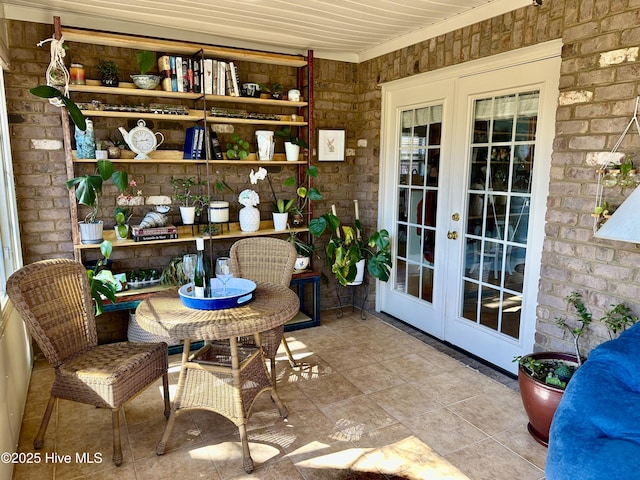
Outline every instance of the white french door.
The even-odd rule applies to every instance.
[[[559,44],[555,42],[522,51],[396,82],[383,86],[383,149],[381,193],[381,224],[391,232],[394,246],[394,268],[390,282],[378,284],[378,308],[438,338],[445,340],[506,370],[516,372],[512,357],[531,351],[535,327],[535,311],[543,235],[543,229],[559,78]]]

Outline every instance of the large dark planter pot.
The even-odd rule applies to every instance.
[[[521,364],[518,370],[518,380],[520,392],[524,407],[529,419],[527,429],[535,440],[546,447],[548,446],[550,426],[557,407],[564,393],[563,389],[547,384],[530,376]],[[558,352],[541,352],[525,356],[538,360],[561,360],[573,364],[578,363],[575,355]]]

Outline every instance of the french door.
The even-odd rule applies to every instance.
[[[512,357],[531,351],[535,326],[535,313],[555,111],[559,70],[559,47],[555,43],[516,54],[457,68],[383,86],[383,150],[381,194],[382,224],[391,232],[394,246],[394,267],[391,280],[378,287],[378,308],[426,332],[460,347],[508,371],[516,372]]]

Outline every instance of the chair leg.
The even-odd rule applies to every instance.
[[[164,406],[165,406],[164,414],[165,418],[169,419],[170,411],[170,404],[169,389],[168,374],[169,373],[165,372],[162,377],[163,387]]]
[[[282,343],[284,347],[289,360],[290,365],[294,368],[300,366],[300,362],[296,362],[288,345],[286,338],[283,335],[282,339]]]
[[[117,466],[121,465],[123,457],[122,456],[121,440],[120,433],[120,408],[112,410],[113,437],[113,463]]]
[[[39,430],[35,438],[33,443],[35,449],[41,449],[44,444],[44,439],[48,425],[56,400],[56,398],[52,395],[50,395],[43,417],[40,426]]]

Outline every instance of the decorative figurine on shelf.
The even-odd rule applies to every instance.
[[[140,223],[140,228],[162,227],[168,225],[169,221],[168,213],[170,209],[171,198],[167,196],[150,196],[146,198],[145,204],[154,205],[154,210],[148,212]]]
[[[93,124],[91,120],[86,120],[86,128],[83,132],[76,125],[75,129],[76,151],[76,155],[78,159],[91,159],[95,158],[95,149],[96,151]]]
[[[144,120],[140,119],[135,127],[128,132],[122,127],[119,128],[124,140],[132,151],[138,155],[134,159],[150,159],[149,154],[152,152],[164,142],[164,135],[159,132],[154,133],[150,129],[146,127],[146,123]]]
[[[238,202],[244,206],[239,212],[240,229],[244,232],[253,232],[259,230],[260,226],[260,212],[255,206],[260,203],[259,195],[254,190],[246,189],[241,192],[238,198]]]

